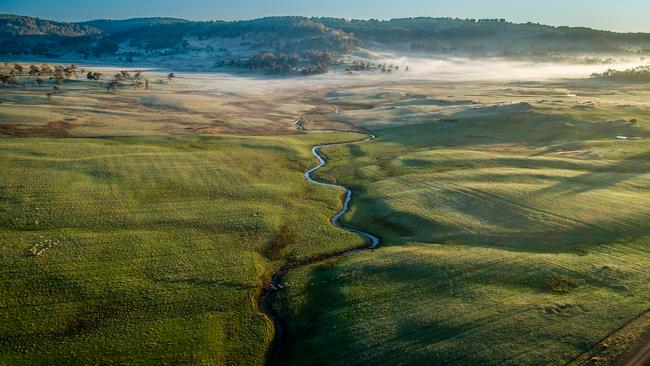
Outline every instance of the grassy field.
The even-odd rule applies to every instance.
[[[256,309],[255,302],[263,277],[287,260],[297,260],[362,244],[360,237],[329,227],[327,218],[339,208],[339,192],[304,184],[301,173],[311,162],[309,147],[318,141],[338,141],[355,137],[342,134],[284,138],[172,137],[81,139],[4,138],[0,140],[1,199],[0,204],[0,262],[3,268],[0,283],[1,314],[0,363],[134,363],[261,364],[273,331]]]
[[[321,171],[321,177],[352,187],[358,193],[346,221],[366,228],[383,239],[383,246],[377,250],[290,272],[285,281],[291,286],[281,290],[276,303],[290,327],[284,361],[289,364],[420,364],[489,365],[563,364],[579,356],[577,363],[606,364],[612,360],[591,348],[607,349],[609,334],[650,310],[650,145],[650,112],[644,87],[580,83],[488,86],[453,85],[446,89],[427,86],[393,86],[378,90],[370,88],[350,88],[330,94],[329,102],[353,101],[339,118],[372,129],[379,137],[371,144],[332,147],[323,151],[333,160]],[[626,346],[612,341],[612,348]]]
[[[143,75],[150,80],[149,89],[132,87],[128,82],[113,91],[106,90],[109,80],[121,69],[113,68],[86,68],[79,66],[78,78],[73,76],[61,85],[57,85],[43,76],[46,81],[44,86],[32,85],[37,77],[19,76],[17,86],[1,86],[0,99],[0,134],[22,137],[38,136],[47,137],[145,136],[160,135],[276,135],[297,134],[296,129],[291,122],[300,114],[317,108],[309,99],[320,86],[309,84],[306,80],[298,81],[249,77],[230,77],[220,74],[179,74],[171,82],[167,82],[165,73],[144,70]],[[89,70],[101,72],[105,80],[95,81],[85,80],[85,72]],[[7,74],[13,64],[0,65],[0,73]],[[60,88],[48,98],[54,87]],[[22,64],[27,70],[30,64]],[[135,70],[128,70],[132,76]]]
[[[272,325],[255,303],[265,281],[282,265],[361,246],[361,237],[331,227],[328,220],[341,204],[338,190],[306,184],[302,173],[316,162],[309,150],[314,144],[358,140],[358,133],[312,133],[319,130],[371,131],[379,136],[374,142],[323,148],[329,162],[318,174],[321,179],[352,187],[356,195],[346,221],[382,237],[382,248],[293,270],[283,280],[275,304],[286,326],[287,341],[281,355],[286,364],[559,364],[567,362],[609,364],[647,331],[650,287],[650,88],[592,81],[448,83],[412,80],[330,76],[297,80],[182,73],[171,83],[158,82],[166,75],[147,71],[151,84],[148,90],[126,87],[110,92],[100,82],[67,80],[50,100],[51,82],[39,88],[22,76],[19,85],[0,89],[0,306],[0,364],[262,364],[273,334]],[[303,112],[307,135],[296,130],[292,120]]]
[[[209,106],[209,102],[191,98],[190,109],[161,113],[150,106],[134,106],[133,101],[151,98],[151,92],[127,90],[108,94],[90,82],[72,82],[62,87],[67,93],[55,96],[50,104],[39,89],[13,88],[3,90],[0,117],[4,134],[20,137],[0,137],[0,327],[0,364],[170,364],[262,364],[272,336],[272,325],[258,310],[256,302],[264,280],[282,264],[361,245],[363,239],[327,225],[329,217],[340,208],[340,191],[305,184],[302,172],[315,163],[309,149],[316,143],[355,140],[359,136],[345,133],[258,137],[196,136],[176,131],[174,125],[206,116],[192,111]],[[183,93],[174,89],[163,92],[170,95]],[[76,113],[80,118],[60,124]],[[237,117],[222,110],[223,117]],[[184,98],[168,98],[182,104]],[[175,120],[171,127],[164,120]]]

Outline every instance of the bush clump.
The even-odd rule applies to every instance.
[[[566,293],[570,292],[573,288],[577,287],[577,283],[574,281],[565,277],[555,277],[549,279],[546,283],[546,289],[551,292],[558,293]]]

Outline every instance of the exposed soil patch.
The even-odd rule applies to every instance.
[[[62,121],[58,121],[56,122],[51,122],[43,126],[37,126],[35,127],[12,123],[4,124],[0,124],[0,135],[14,136],[19,137],[70,137],[69,130],[75,127],[68,122]]]

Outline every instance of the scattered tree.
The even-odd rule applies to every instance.
[[[55,85],[54,87],[53,85],[53,89],[52,91],[47,93],[46,96],[47,96],[49,101],[51,101],[52,96],[62,93],[59,87]]]
[[[17,75],[22,75],[24,71],[24,67],[23,66],[19,64],[15,64],[14,67],[14,69]]]
[[[67,79],[69,79],[73,76],[76,78],[78,78],[77,70],[77,66],[73,64],[72,64],[62,70]]]
[[[54,81],[55,84],[59,85],[63,84],[66,79],[65,67],[61,66],[55,66],[55,69],[50,79]]]
[[[98,72],[89,71],[87,74],[86,78],[89,80],[91,80],[98,81],[103,79],[103,74],[102,74]]]
[[[3,84],[12,85],[16,85],[18,81],[16,77],[13,75],[0,75],[0,80],[2,83]]]
[[[52,70],[50,66],[46,64],[43,64],[41,67],[41,75],[50,75],[52,74]]]
[[[143,76],[141,71],[137,71],[132,78],[132,82],[135,87],[140,87],[145,86],[145,89],[148,89],[149,83],[148,79]]]
[[[29,75],[32,77],[40,76],[41,74],[41,70],[38,66],[34,65],[32,65],[30,66]]]

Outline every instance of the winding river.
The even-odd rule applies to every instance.
[[[352,196],[352,191],[343,186],[317,180],[311,175],[326,164],[326,161],[320,152],[321,148],[346,144],[371,141],[375,139],[375,135],[369,135],[369,137],[361,141],[319,145],[313,147],[312,154],[318,159],[319,163],[317,166],[305,172],[304,177],[310,182],[319,185],[337,188],[345,191],[345,198],[341,210],[332,217],[331,221],[334,226],[341,229],[359,234],[369,240],[370,244],[368,248],[373,249],[379,245],[379,238],[368,232],[363,230],[340,224],[340,220],[348,211]]]
[[[282,324],[272,306],[272,298],[279,288],[280,279],[287,273],[292,270],[314,264],[334,258],[351,254],[356,253],[362,250],[358,248],[319,257],[313,259],[297,265],[288,265],[282,268],[273,274],[271,284],[262,291],[260,299],[260,307],[272,322],[275,328],[275,337],[267,355],[267,365],[277,365],[283,349],[284,337],[284,329]],[[366,139],[357,141],[328,144],[319,145],[312,147],[312,153],[318,160],[318,165],[304,173],[304,175],[307,181],[313,184],[335,188],[343,191],[345,196],[342,207],[330,220],[332,225],[337,228],[363,236],[367,240],[368,244],[363,249],[374,249],[381,243],[378,237],[364,230],[339,223],[341,219],[349,210],[349,206],[352,198],[352,190],[340,185],[324,182],[314,178],[313,174],[327,163],[326,159],[321,154],[320,150],[325,147],[372,141],[376,136],[371,134]]]

